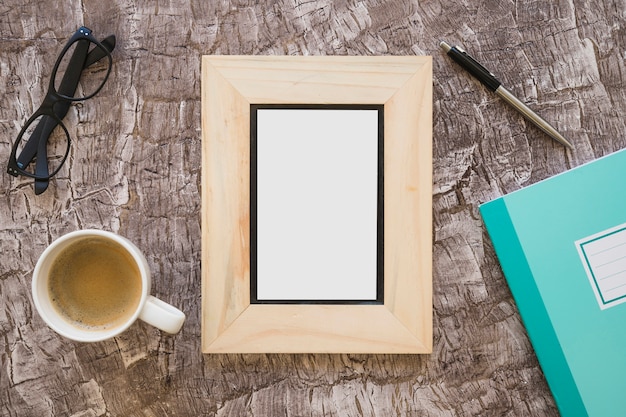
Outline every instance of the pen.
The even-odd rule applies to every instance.
[[[551,137],[572,150],[574,146],[569,142],[560,134],[547,122],[535,113],[505,88],[502,86],[500,81],[489,71],[485,68],[462,49],[456,46],[451,46],[442,41],[439,46],[456,62],[476,78],[491,91],[494,92],[519,112],[526,118]]]

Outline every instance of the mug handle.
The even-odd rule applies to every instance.
[[[185,315],[182,311],[163,301],[149,294],[139,317],[141,320],[170,334],[174,334],[179,332],[185,320]]]

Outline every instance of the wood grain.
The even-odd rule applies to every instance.
[[[274,416],[555,416],[559,415],[478,214],[479,204],[626,146],[625,20],[623,1],[471,1],[432,0],[208,1],[55,0],[40,2],[4,0],[0,6],[0,154],[6,158],[20,126],[41,102],[56,54],[79,25],[86,24],[100,38],[114,32],[118,37],[112,77],[96,98],[71,108],[66,121],[74,140],[68,165],[41,196],[34,196],[30,181],[0,175],[0,416]],[[433,55],[433,353],[429,355],[204,355],[200,353],[201,165],[200,56],[215,55]],[[73,344],[48,330],[31,306],[30,279],[37,258],[49,241],[66,232],[87,226],[116,231],[134,241],[145,253],[155,274],[152,293],[186,311],[188,319],[181,333],[172,337],[139,323],[115,340],[91,345]],[[463,47],[503,80],[503,84],[574,143],[575,151],[566,151],[473,80],[438,50],[440,39]]]

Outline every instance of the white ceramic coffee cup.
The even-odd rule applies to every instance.
[[[151,295],[151,280],[150,269],[144,256],[138,248],[126,238],[110,232],[91,229],[93,230],[81,230],[69,233],[59,238],[44,250],[35,267],[32,282],[32,290],[35,307],[45,322],[54,330],[61,335],[73,340],[85,342],[94,342],[111,338],[121,333],[130,327],[138,318],[147,323],[169,333],[177,333],[181,328],[185,319],[185,314],[178,309]],[[132,257],[136,263],[141,277],[142,284],[140,301],[134,313],[124,322],[114,327],[102,330],[82,328],[73,323],[56,310],[52,303],[48,288],[49,273],[55,259],[71,244],[80,239],[89,237],[97,237],[109,240],[123,247]]]

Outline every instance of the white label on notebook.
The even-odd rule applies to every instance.
[[[581,259],[601,309],[605,309],[621,303],[626,302],[626,223],[576,241],[575,243]]]

